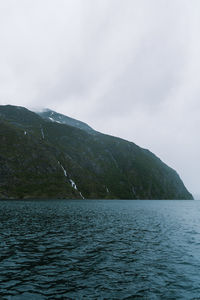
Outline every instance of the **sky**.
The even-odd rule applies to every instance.
[[[24,106],[30,109],[48,108],[85,122],[98,131],[126,139],[148,149],[177,171],[188,189],[195,195],[200,195],[200,141],[199,137],[200,119],[200,0],[5,0],[0,0],[0,105],[9,104]]]

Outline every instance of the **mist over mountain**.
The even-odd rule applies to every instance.
[[[178,174],[148,150],[142,148],[131,142],[97,132],[88,125],[84,123],[48,109],[38,113],[31,111],[23,107],[7,105],[0,107],[0,198],[53,198],[82,199],[86,198],[95,199],[193,199],[192,195],[188,192]]]
[[[61,124],[65,124],[71,126],[81,129],[89,133],[93,133],[94,135],[95,131],[92,128],[85,123],[69,117],[51,110],[50,109],[46,109],[41,112],[38,112],[39,115],[44,119],[49,121],[56,122]]]

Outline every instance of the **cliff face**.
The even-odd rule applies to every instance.
[[[24,108],[12,106],[0,106],[0,198],[68,198],[72,199],[95,198],[103,199],[107,198],[132,199],[193,199],[192,195],[188,192],[177,173],[149,151],[141,148],[131,142],[96,132],[86,124],[56,113],[49,110],[39,115]]]

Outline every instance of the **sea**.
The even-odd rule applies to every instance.
[[[12,200],[0,201],[0,299],[26,300],[39,299],[168,299],[200,299],[200,201],[183,200],[185,201],[142,200]]]

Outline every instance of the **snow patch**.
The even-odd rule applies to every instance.
[[[80,191],[79,193],[82,199],[85,199]]]
[[[60,165],[64,173],[64,176],[67,177],[67,172],[60,162],[58,160],[58,162]]]
[[[43,140],[45,138],[43,128],[41,128],[41,132]]]
[[[78,190],[76,185],[74,181],[71,179],[70,178],[70,182],[72,186],[75,190]]]
[[[134,186],[132,186],[132,192],[135,196],[136,194],[136,192]]]
[[[82,194],[83,193],[79,192],[77,187],[75,183],[71,178],[70,180],[70,184],[71,182],[72,188],[73,188],[78,191],[82,199],[85,199]]]
[[[48,118],[53,122],[59,123],[62,124],[62,122],[56,120],[50,117]]]
[[[78,191],[82,199],[85,199],[82,194],[78,189],[75,182],[70,178],[69,179],[70,183],[72,187],[73,188]],[[58,163],[61,167],[64,173],[65,178],[66,177],[70,177],[67,175],[67,172],[60,162],[58,160]]]
[[[81,196],[82,199],[85,199],[82,194],[78,189],[75,183],[72,179],[69,179],[70,182],[72,187],[73,188],[78,191],[80,196]]]

